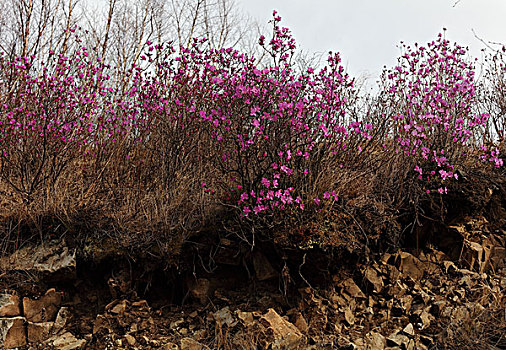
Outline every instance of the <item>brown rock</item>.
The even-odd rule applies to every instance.
[[[27,246],[18,250],[10,256],[0,258],[0,270],[7,271],[24,271],[32,273],[40,273],[53,275],[57,273],[62,277],[67,277],[71,278],[75,277],[76,259],[76,254],[75,250],[71,250],[67,247],[63,246],[62,247],[61,243],[52,245],[44,245],[33,247]]]
[[[376,350],[383,350],[386,346],[386,338],[382,335],[379,333],[371,331],[366,335],[365,340],[367,347],[367,349]]]
[[[55,322],[46,322],[36,323],[28,322],[27,326],[28,342],[33,343],[41,343],[45,341],[50,338],[54,323]]]
[[[272,349],[294,349],[298,347],[302,341],[303,335],[297,327],[282,317],[271,308],[260,318],[260,322],[267,328],[266,333]]]
[[[211,284],[209,280],[204,278],[200,278],[196,279],[190,279],[188,282],[188,287],[191,294],[191,295],[197,299],[199,299],[202,304],[205,304],[208,300],[208,298],[211,294]]]
[[[254,251],[252,255],[253,266],[256,274],[257,279],[261,281],[266,280],[277,277],[278,273],[274,269],[264,254],[259,251]]]
[[[423,277],[424,273],[423,263],[417,258],[411,254],[404,252],[400,252],[398,256],[400,261],[399,264],[399,270],[410,277],[414,280],[418,280]]]
[[[118,314],[123,315],[126,310],[127,306],[127,302],[128,301],[124,300],[111,307],[109,311],[109,312],[113,314]]]
[[[404,335],[413,336],[415,335],[414,328],[412,323],[409,323],[403,330]]]
[[[364,275],[364,276],[368,282],[369,282],[373,285],[374,289],[374,291],[379,293],[383,289],[384,285],[382,278],[379,275],[377,271],[373,268],[370,267],[365,270]]]
[[[161,350],[179,350],[179,346],[178,345],[171,342],[165,343],[167,344],[162,345]]]
[[[68,307],[62,307],[58,312],[56,319],[54,323],[52,333],[55,334],[59,333],[62,329],[63,330],[69,321],[71,315],[69,310]]]
[[[476,242],[467,242],[464,244],[462,256],[463,261],[466,263],[470,270],[476,270],[483,273],[488,266],[490,258],[491,253],[491,249]]]
[[[4,348],[7,349],[15,348],[23,346],[27,344],[26,334],[25,329],[25,318],[21,317],[14,317],[12,318],[0,318],[0,344],[3,344]]]
[[[72,350],[83,349],[86,344],[86,340],[82,339],[77,339],[74,335],[69,332],[67,332],[57,337],[56,338],[52,343],[54,349],[57,350]]]
[[[58,292],[54,289],[49,289],[40,299],[36,300],[31,299],[27,297],[23,298],[23,302],[24,314],[27,320],[31,322],[43,322],[54,321],[60,306],[62,298],[62,293]]]
[[[95,334],[99,333],[103,331],[107,333],[109,333],[111,328],[108,320],[105,316],[101,315],[97,315],[93,325],[93,334]]]
[[[135,345],[137,341],[135,337],[129,334],[127,334],[126,336],[125,334],[125,339],[129,345],[133,346],[134,345]]]
[[[351,307],[346,307],[344,313],[345,319],[349,326],[353,325],[355,322],[355,318],[353,313],[350,308]]]
[[[15,293],[4,292],[0,294],[0,317],[8,317],[19,316],[21,315],[20,304],[20,297]]]
[[[253,326],[255,322],[254,321],[253,313],[251,312],[243,312],[239,310],[236,311],[237,316],[241,321],[247,328]]]
[[[342,282],[341,285],[342,286],[344,291],[352,297],[355,298],[366,298],[364,294],[352,278],[348,278]]]
[[[287,313],[290,317],[291,320],[293,320],[293,324],[303,333],[307,333],[309,329],[308,324],[306,320],[301,313],[301,312],[296,309],[292,309]]]
[[[387,338],[387,345],[392,346],[396,346],[400,347],[402,346],[406,347],[406,346],[410,341],[410,339],[406,336],[402,334],[399,332],[393,334]]]
[[[191,338],[182,338],[180,342],[180,349],[183,350],[209,350],[209,347],[196,341]]]
[[[213,314],[214,320],[221,326],[225,326],[232,327],[236,325],[237,323],[232,314],[229,307],[227,306],[217,311]]]

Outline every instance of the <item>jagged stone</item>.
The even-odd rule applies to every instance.
[[[50,338],[54,324],[54,322],[42,322],[38,323],[28,322],[27,327],[28,342],[33,343],[41,343],[45,341]]]
[[[260,322],[267,328],[266,335],[270,344],[272,349],[295,349],[300,345],[303,335],[297,327],[279,315],[275,310],[271,308],[260,318]]]
[[[62,297],[62,293],[58,292],[54,289],[49,289],[42,297],[36,300],[28,298],[27,297],[23,298],[23,303],[24,315],[28,321],[33,322],[43,322],[54,321],[58,312],[61,303]]]
[[[236,313],[237,316],[241,321],[244,325],[244,326],[248,328],[254,325],[255,323],[254,317],[252,312],[243,312],[239,310],[237,310]]]
[[[180,349],[183,350],[209,350],[209,347],[196,341],[191,338],[186,337],[188,338],[185,338],[181,339],[180,344]]]
[[[168,342],[161,346],[160,350],[178,350],[179,348],[179,346],[178,345],[171,342]]]
[[[125,334],[125,339],[129,345],[133,346],[135,345],[137,341],[135,337],[129,334],[127,334],[126,336]]]
[[[68,332],[67,332],[57,337],[52,341],[52,345],[54,349],[55,350],[73,350],[82,349],[84,348],[86,344],[86,340],[82,339],[77,339],[72,333]]]
[[[258,251],[254,251],[252,254],[253,265],[257,279],[261,281],[271,279],[277,277],[278,273],[274,269],[265,255]]]
[[[384,286],[384,285],[382,278],[381,278],[375,268],[369,267],[365,270],[364,275],[365,279],[370,283],[371,283],[373,287],[375,292],[380,293]]]
[[[71,314],[68,308],[69,307],[61,307],[56,317],[53,327],[52,333],[55,334],[59,333],[62,329],[63,330],[69,321]]]
[[[412,323],[409,323],[403,330],[404,335],[413,336],[415,335],[414,328]]]
[[[12,317],[21,315],[20,303],[20,299],[18,295],[14,292],[9,292],[5,291],[5,292],[0,293],[0,317]]]
[[[57,273],[60,280],[67,278],[71,279],[75,278],[76,260],[76,251],[68,248],[60,243],[51,245],[29,246],[19,249],[10,256],[0,258],[0,270],[12,272],[13,271],[23,271],[35,274],[40,273],[47,275],[51,275],[55,278]]]
[[[407,252],[401,252],[398,254],[399,264],[399,271],[409,276],[414,280],[419,280],[424,274],[424,263],[417,258],[411,254]]]
[[[236,321],[232,314],[229,307],[227,306],[217,311],[213,314],[214,320],[221,326],[234,327],[237,323],[237,319]]]
[[[188,284],[188,288],[192,296],[197,299],[203,304],[207,302],[209,297],[211,294],[211,284],[209,280],[204,278],[199,278],[197,279],[189,279]]]
[[[309,329],[307,321],[301,313],[301,312],[296,309],[292,309],[287,312],[287,315],[293,320],[293,324],[303,333],[307,333]]]
[[[354,281],[352,278],[347,278],[340,284],[345,292],[354,298],[366,298],[366,297],[362,291]]]
[[[3,344],[4,349],[10,349],[25,346],[27,343],[25,325],[25,318],[17,316],[19,317],[7,318],[0,318],[0,344]]]
[[[386,346],[386,338],[382,335],[379,333],[372,331],[366,335],[365,340],[367,346],[366,348],[368,349],[381,350],[385,348]]]

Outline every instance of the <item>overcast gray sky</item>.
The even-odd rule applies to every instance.
[[[474,36],[472,29],[480,37],[488,41],[500,42],[506,44],[506,0],[462,0],[456,4],[456,0],[278,0],[237,0],[240,7],[263,24],[271,18],[272,10],[276,9],[283,18],[282,24],[292,30],[300,48],[312,52],[340,51],[344,63],[353,75],[367,73],[377,77],[384,65],[392,66],[399,54],[398,44],[402,40],[408,43],[418,42],[422,44],[434,40],[443,27],[447,28],[446,38],[471,48],[471,54],[480,56],[480,49],[485,46]]]

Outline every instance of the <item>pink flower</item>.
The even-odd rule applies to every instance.
[[[320,205],[320,201],[321,202],[319,198],[317,197],[313,199],[315,200],[313,201],[317,204],[315,205]]]

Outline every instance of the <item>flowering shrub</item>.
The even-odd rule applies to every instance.
[[[0,192],[16,193],[31,216],[57,214],[61,217],[87,209],[115,230],[149,233],[149,239],[157,239],[162,233],[183,232],[178,238],[182,243],[188,232],[198,231],[224,212],[233,212],[242,222],[296,225],[312,220],[323,220],[329,228],[327,213],[336,214],[347,205],[382,206],[374,216],[381,218],[388,211],[397,212],[406,205],[405,197],[417,197],[420,188],[429,193],[447,193],[446,181],[459,179],[458,171],[479,151],[479,158],[500,168],[503,164],[497,148],[482,143],[479,136],[488,125],[489,115],[478,111],[474,66],[466,59],[467,49],[449,43],[442,35],[426,46],[405,47],[399,65],[382,76],[382,90],[376,100],[377,106],[357,106],[358,94],[337,53],[330,53],[325,65],[300,71],[295,63],[296,44],[289,30],[280,26],[281,18],[273,12],[271,38],[260,36],[259,45],[271,59],[258,67],[253,58],[232,48],[209,48],[204,39],[194,40],[192,46],[176,49],[166,44],[147,42],[139,63],[117,70],[101,60],[94,50],[86,50],[77,36],[65,54],[51,51],[47,56],[9,58],[0,55]],[[344,224],[362,228],[355,216],[347,214],[339,218]],[[416,181],[418,185],[404,188],[404,182]],[[401,197],[400,204],[390,198]],[[356,110],[368,110],[365,116]]]
[[[427,181],[426,190],[429,194],[435,185],[439,193],[448,193],[444,182],[449,179],[458,179],[455,167],[479,140],[473,139],[487,124],[489,116],[487,113],[475,114],[476,101],[475,67],[466,59],[467,50],[459,45],[452,45],[439,33],[438,40],[428,43],[427,47],[415,45],[415,49],[404,45],[405,52],[399,60],[399,65],[393,69],[384,73],[383,77],[389,102],[391,106],[391,135],[395,140],[394,151],[413,158],[413,169],[418,175],[418,179]],[[491,154],[496,166],[501,166],[503,161]]]
[[[345,118],[346,96],[350,94],[353,83],[345,73],[338,54],[329,54],[328,64],[317,72],[310,68],[305,72],[297,72],[291,62],[295,48],[295,43],[288,29],[278,26],[281,19],[274,11],[272,23],[274,35],[267,45],[262,35],[259,42],[272,57],[273,66],[255,67],[254,59],[233,49],[201,49],[197,40],[191,48],[181,49],[182,55],[172,58],[175,50],[169,49],[171,59],[160,61],[153,72],[139,78],[143,80],[142,99],[142,115],[157,116],[155,123],[168,123],[173,128],[182,127],[191,130],[192,136],[206,141],[206,149],[198,151],[214,169],[215,179],[202,179],[204,189],[210,193],[220,192],[223,201],[237,206],[244,217],[265,212],[282,211],[288,208],[304,209],[308,202],[318,205],[321,199],[305,192],[303,188],[311,188],[321,161],[322,147],[328,148],[330,154],[336,155],[346,149],[346,141],[350,133],[356,132],[367,137],[367,129],[362,130],[358,121],[347,126]],[[337,199],[336,191],[330,188],[321,193],[322,200]]]

